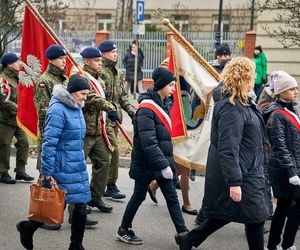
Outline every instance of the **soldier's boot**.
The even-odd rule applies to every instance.
[[[111,197],[113,199],[117,199],[115,200],[122,199],[126,198],[126,195],[120,192],[121,191],[117,188],[116,184],[107,184],[107,187],[104,197]]]
[[[84,250],[84,246],[83,248],[82,243],[83,240],[85,227],[86,221],[86,216],[87,218],[86,211],[86,205],[83,205],[75,204],[75,208],[73,212],[72,218],[71,231],[71,244],[70,242],[69,250]]]
[[[42,223],[28,220],[30,221],[20,221],[20,222],[16,224],[17,230],[20,234],[20,241],[24,248],[28,250],[32,250],[33,248],[33,235],[36,230],[42,225]]]
[[[25,172],[18,173],[17,171],[15,178],[17,180],[23,180],[27,182],[33,181],[34,179],[34,177],[30,176]]]
[[[0,182],[7,184],[15,184],[16,182],[16,180],[12,179],[12,178],[9,174],[8,172],[4,172],[6,173],[2,173],[0,176]]]

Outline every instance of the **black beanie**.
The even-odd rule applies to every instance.
[[[258,51],[262,52],[262,48],[259,44],[259,46],[257,46],[256,45],[255,50],[260,50]]]
[[[75,74],[73,74],[69,79],[69,81],[67,87],[68,92],[71,94],[78,91],[85,90],[90,90],[90,87],[88,79],[79,75]]]
[[[171,82],[176,80],[176,79],[175,75],[168,70],[162,67],[158,67],[153,71],[152,78],[154,81],[154,90],[157,91],[163,88]]]
[[[225,55],[229,55],[230,57],[231,53],[229,46],[225,43],[224,43],[220,45],[216,48],[216,53],[215,51],[216,56]]]

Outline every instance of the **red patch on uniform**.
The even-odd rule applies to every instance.
[[[39,88],[44,89],[45,89],[45,84],[44,83],[40,83],[39,86]]]

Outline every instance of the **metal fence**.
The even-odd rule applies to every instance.
[[[147,32],[139,37],[140,45],[145,57],[143,67],[144,77],[151,77],[152,71],[164,60],[166,53],[166,32]],[[73,32],[56,32],[66,46],[75,56],[75,58],[80,58],[79,54],[82,49],[89,46],[95,46],[95,32]],[[213,60],[214,58],[214,49],[216,41],[216,33],[186,32],[181,35],[193,41],[195,49],[208,61]],[[123,70],[122,59],[125,55],[131,42],[135,38],[131,32],[112,32],[110,35],[110,39],[114,40],[117,44],[119,53],[118,67]],[[243,54],[243,50],[242,45],[244,41],[244,33],[223,33],[221,40],[222,43],[227,43],[232,51],[232,57]],[[18,53],[20,54],[21,40],[15,40],[13,43],[9,44],[7,51]]]

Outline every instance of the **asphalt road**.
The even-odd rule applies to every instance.
[[[158,201],[158,205],[154,205],[148,196],[140,208],[133,223],[133,228],[138,236],[143,239],[144,244],[139,246],[128,245],[117,240],[115,236],[123,214],[126,204],[133,189],[133,182],[128,176],[128,169],[121,168],[118,183],[119,188],[128,195],[124,202],[116,202],[111,200],[105,199],[106,202],[112,205],[114,209],[112,213],[106,214],[94,210],[90,217],[99,220],[99,224],[94,228],[87,229],[85,233],[84,244],[85,249],[90,250],[123,249],[147,250],[154,249],[178,249],[174,240],[175,229],[170,219],[166,204],[160,191],[157,195]],[[1,197],[0,210],[0,250],[19,250],[23,249],[19,241],[19,235],[14,224],[20,220],[26,219],[29,203],[29,183],[18,183],[14,185],[9,185],[0,183],[0,193]],[[199,248],[203,250],[243,250],[247,248],[243,225],[234,223],[231,223],[220,230],[206,240]],[[67,222],[68,215],[66,211],[65,216],[65,221],[60,231],[48,231],[40,228],[34,235],[34,241],[35,249],[39,250],[50,249],[68,249],[70,234],[70,226]],[[204,177],[196,177],[196,182],[191,182],[190,189],[190,194],[192,203],[195,208],[199,208],[203,193],[203,189]],[[36,159],[30,158],[27,172],[37,177],[38,172],[35,169]],[[195,216],[184,214],[187,226],[190,230],[195,226],[194,221]],[[296,245],[300,247],[300,237],[298,233]],[[11,157],[11,165],[15,166],[15,158]],[[182,200],[180,191],[177,191],[181,202]],[[265,227],[269,227],[270,222],[267,222]],[[13,169],[9,172],[14,176]],[[265,234],[266,241],[269,234]],[[89,164],[89,172],[91,167]]]

